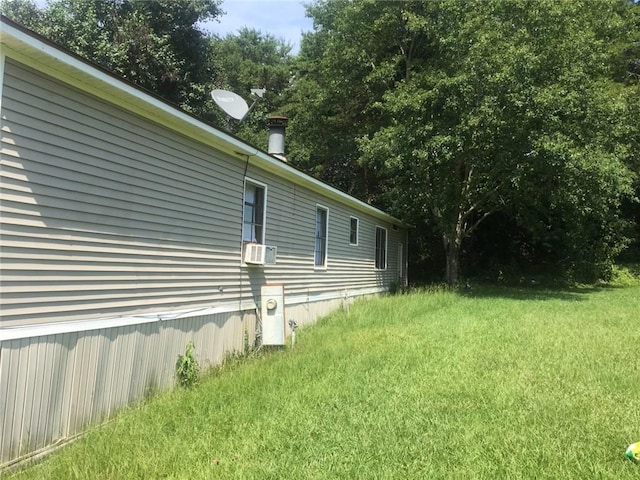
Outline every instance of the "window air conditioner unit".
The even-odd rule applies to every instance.
[[[276,264],[277,247],[254,243],[245,243],[244,258],[244,263],[257,265],[272,264]]]

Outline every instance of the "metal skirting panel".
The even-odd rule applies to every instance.
[[[287,336],[291,333],[288,323],[291,320],[295,321],[298,326],[303,326],[312,323],[318,318],[327,314],[341,307],[344,302],[340,299],[329,299],[320,301],[299,304],[286,307],[286,318]]]
[[[166,390],[174,384],[175,363],[179,354],[183,353],[188,342],[193,340],[199,363],[205,368],[221,363],[227,353],[244,349],[245,342],[255,343],[259,321],[254,309],[241,312],[226,312],[105,328],[5,340],[0,343],[0,467],[81,432],[86,426],[104,421],[124,406],[140,400],[157,391]],[[291,333],[287,322],[292,319],[300,326],[307,325],[364,295],[349,295],[345,292],[344,298],[334,298],[298,301],[286,307],[287,336]]]
[[[318,318],[326,315],[340,308],[348,308],[352,303],[361,298],[377,295],[376,292],[363,293],[351,292],[345,291],[343,297],[339,298],[330,298],[309,302],[302,302],[291,305],[288,304],[286,308],[286,319],[287,335],[292,334],[288,322],[291,320],[295,321],[298,326],[303,326],[315,322]]]
[[[88,425],[103,421],[124,406],[142,399],[155,391],[168,389],[174,382],[174,370],[177,356],[185,351],[186,344],[193,340],[198,361],[204,368],[220,363],[226,353],[244,349],[245,335],[251,343],[255,340],[257,316],[254,311],[216,314],[109,328],[3,341],[0,345],[0,466],[78,433]]]

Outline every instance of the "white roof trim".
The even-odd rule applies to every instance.
[[[58,79],[73,79],[73,85],[118,105],[157,122],[163,123],[178,131],[224,151],[229,154],[245,160],[274,174],[305,186],[330,198],[376,217],[401,226],[407,227],[402,221],[335,188],[316,179],[220,130],[213,127],[160,100],[138,88],[62,50],[51,44],[7,23],[2,19],[0,23],[0,42],[8,57],[15,57],[19,61],[29,60],[29,65],[46,73],[53,71],[59,73]],[[164,122],[157,116],[162,114]],[[84,75],[72,75],[80,72]]]

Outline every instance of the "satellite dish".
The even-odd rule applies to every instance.
[[[252,96],[256,97],[250,108],[246,101],[240,96],[233,92],[224,90],[217,89],[212,91],[211,95],[214,101],[227,115],[227,129],[230,133],[233,131],[231,118],[237,120],[238,124],[251,112],[258,101],[263,96],[266,91],[264,88],[251,89]]]
[[[211,92],[211,95],[215,103],[229,116],[237,120],[242,120],[249,111],[249,107],[246,101],[240,96],[230,91],[216,89]]]

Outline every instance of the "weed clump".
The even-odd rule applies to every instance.
[[[193,342],[189,341],[186,347],[185,355],[179,355],[176,364],[176,377],[179,385],[184,388],[191,388],[198,384],[200,371],[200,367],[195,356],[195,348]]]

